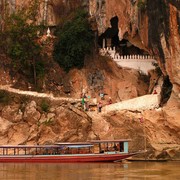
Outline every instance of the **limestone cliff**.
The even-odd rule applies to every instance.
[[[101,8],[94,5],[98,2],[94,0],[94,3],[91,7],[93,12],[96,19],[101,19],[101,21],[97,21],[99,29],[107,30],[106,29],[111,26],[110,22],[113,17],[118,17],[119,21],[118,22],[119,37],[120,39],[124,38],[128,40],[133,44],[141,49],[145,49],[149,54],[154,55],[163,73],[164,79],[164,84],[162,90],[162,103],[167,101],[170,95],[170,99],[166,105],[167,113],[169,113],[169,108],[173,108],[177,109],[177,113],[169,115],[174,117],[173,120],[177,119],[180,115],[180,51],[180,1],[176,0],[172,1],[158,0],[149,1],[151,0],[120,0],[106,0],[101,4]],[[170,92],[172,87],[172,93],[167,94]],[[98,31],[101,33],[103,31]]]
[[[84,112],[79,102],[53,101],[48,98],[39,98],[13,93],[7,94],[3,91],[0,92],[0,119],[1,125],[0,144],[50,144],[59,141],[85,141],[88,139],[108,139],[129,138],[133,139],[130,145],[130,150],[148,149],[147,158],[163,158],[161,157],[176,159],[180,158],[179,152],[180,150],[179,132],[180,126],[180,97],[179,93],[180,87],[180,24],[180,5],[178,0],[155,0],[151,1],[125,0],[100,0],[82,1],[78,0],[70,1],[65,1],[69,9],[75,7],[76,3],[83,2],[86,8],[90,5],[89,9],[92,21],[95,25],[93,30],[98,32],[99,39],[104,32],[110,38],[114,37],[121,40],[125,39],[135,46],[149,54],[154,55],[163,73],[162,104],[161,108],[138,111],[126,110],[120,111],[116,111],[105,114],[97,113],[95,105],[91,111]],[[104,103],[107,103],[107,98],[110,96],[114,102],[118,102],[147,94],[154,78],[151,74],[150,86],[146,77],[141,76],[138,71],[119,68],[109,59],[93,55],[93,60],[89,61],[86,59],[84,68],[80,70],[75,69],[66,74],[53,62],[48,58],[47,63],[50,68],[46,75],[45,81],[43,84],[44,92],[49,93],[49,91],[55,95],[60,96],[79,98],[83,89],[88,90],[87,94],[93,97],[99,98],[98,93],[102,91],[106,93]],[[23,89],[27,89],[27,83],[22,80],[22,76],[18,75],[12,79],[11,72],[8,68],[9,66],[6,62],[0,61],[0,73],[2,74],[0,81],[0,85],[10,84],[16,88]],[[0,59],[5,59],[1,55]]]
[[[178,119],[180,116],[180,49],[180,1],[176,0],[175,1],[167,0],[169,1],[161,0],[152,0],[154,1],[146,0],[139,1],[137,0],[107,0],[97,6],[97,1],[91,6],[93,14],[96,17],[98,25],[99,33],[103,33],[107,29],[110,27],[113,28],[111,22],[112,18],[117,17],[118,19],[118,35],[120,39],[126,39],[136,46],[147,51],[149,54],[154,55],[163,73],[164,79],[164,83],[162,89],[162,103],[167,102],[167,104],[164,104],[163,112],[167,119],[167,121],[173,124],[178,127],[180,124]],[[171,90],[172,87],[172,92],[167,95]],[[170,99],[166,102],[169,97],[170,95]],[[178,138],[180,136],[177,134]]]
[[[148,0],[139,1],[137,0],[106,0],[101,3],[95,0],[92,0],[90,6],[91,11],[92,15],[96,17],[98,25],[99,33],[103,33],[107,28],[111,26],[110,22],[113,17],[117,16],[119,21],[118,20],[119,39],[124,38],[128,39],[131,43],[140,48],[146,49],[151,55],[154,55],[160,67],[163,72],[164,76],[169,76],[170,81],[173,85],[173,93],[176,97],[176,100],[179,101],[180,71],[179,67],[180,67],[180,27],[180,2],[177,0],[173,1],[157,0],[152,1]]]
[[[49,99],[47,94],[46,97],[40,97],[40,95],[33,93],[29,94],[19,95],[14,92],[8,92],[4,91],[4,96],[3,96],[1,91],[0,118],[0,144],[52,144],[55,142],[72,141],[84,141],[94,139],[133,139],[130,143],[130,151],[147,150],[148,152],[140,156],[150,159],[155,158],[159,159],[163,158],[178,159],[180,158],[179,150],[180,152],[179,137],[179,125],[175,123],[172,123],[170,117],[166,116],[163,109],[136,111],[130,111],[126,110],[113,112],[106,114],[97,113],[96,109],[87,112],[82,110],[80,102],[69,101],[61,99],[57,100],[50,98]],[[2,97],[7,97],[3,99],[4,103],[2,103]]]

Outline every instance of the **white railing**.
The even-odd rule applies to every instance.
[[[100,49],[100,54],[103,55],[108,55],[108,54],[114,59],[118,59],[116,60],[121,59],[139,59],[143,60],[144,58],[144,60],[149,59],[154,59],[154,57],[149,55],[119,55],[119,53],[116,53],[115,47],[111,48],[112,47],[106,47],[108,48],[104,48]]]
[[[149,55],[118,55],[120,54],[116,52],[115,48],[107,47],[108,48],[103,48],[99,51],[101,55],[106,56],[107,56],[111,57],[113,61],[115,61],[118,65],[122,67],[135,69],[145,73],[146,74],[148,74],[148,71],[152,69],[155,69],[155,66],[153,66],[153,63],[155,63],[154,57]]]
[[[116,60],[126,59],[131,60],[131,59],[146,60],[152,60],[153,58],[153,56],[147,55],[123,55],[115,54],[113,59]]]

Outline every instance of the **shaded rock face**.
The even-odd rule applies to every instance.
[[[153,1],[153,3],[148,2],[147,6],[147,10],[149,21],[149,45],[150,43],[153,51],[153,52],[158,58],[159,63],[164,75],[169,77],[171,84],[172,82],[173,88],[173,92],[177,96],[177,100],[179,101],[179,97],[178,96],[180,89],[179,90],[180,80],[179,82],[180,74],[179,67],[180,63],[179,58],[180,60],[180,54],[179,56],[180,48],[180,43],[179,22],[179,17],[180,5],[177,1],[173,3],[170,0],[169,3],[168,3],[164,1]],[[155,16],[156,17],[156,21],[154,21]],[[167,77],[164,79],[167,80]],[[161,3],[161,5],[159,4],[157,3]]]
[[[69,85],[70,95],[73,97],[79,98],[82,93],[83,89],[86,91],[86,96],[91,96],[89,97],[96,98],[99,102],[100,96],[100,92],[105,94],[104,100],[104,104],[106,104],[110,96],[113,101],[113,103],[132,98],[144,95],[148,93],[149,83],[149,76],[144,77],[136,70],[124,69],[117,67],[116,63],[112,61],[108,58],[96,55],[94,59],[86,60],[89,62],[85,62],[85,67],[81,70],[75,70],[75,69],[71,71],[66,75],[66,79],[68,79]],[[65,83],[64,86],[65,88]]]

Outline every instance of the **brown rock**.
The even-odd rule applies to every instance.
[[[26,106],[23,118],[25,119],[25,122],[26,120],[28,124],[32,125],[37,123],[40,118],[41,114],[40,116],[40,112],[37,111],[37,106],[35,101],[31,101],[28,105],[27,103],[27,106]]]
[[[6,119],[0,117],[0,124],[1,124],[0,128],[0,132],[1,136],[7,135],[6,134],[12,125],[13,123],[9,121]]]
[[[21,110],[19,109],[18,105],[9,106],[11,105],[7,106],[5,106],[2,110],[2,117],[6,119],[11,119],[11,122],[20,122],[22,120],[22,116],[23,114]]]

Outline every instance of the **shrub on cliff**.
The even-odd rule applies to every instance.
[[[47,112],[48,112],[50,107],[49,102],[45,101],[47,100],[42,100],[41,104],[40,105],[42,111]]]
[[[147,0],[139,0],[137,5],[138,7],[138,9],[142,10],[140,11],[145,11],[147,7]]]
[[[12,14],[10,18],[9,17],[8,27],[7,31],[9,39],[8,45],[8,55],[14,60],[14,64],[19,65],[29,64],[35,56],[39,54],[39,50],[40,48],[36,41],[37,35],[37,27],[32,24],[27,23],[27,19],[24,17],[23,18],[22,12],[17,12],[19,13]]]
[[[9,93],[5,92],[7,91],[0,90],[0,104],[3,103],[1,104],[6,104],[10,103],[11,99],[11,95],[10,97]]]
[[[93,43],[93,33],[91,29],[90,30],[90,25],[87,18],[87,14],[86,12],[82,10],[78,10],[73,18],[65,23],[62,28],[62,29],[58,30],[57,37],[58,35],[58,41],[55,45],[54,50],[54,55],[53,53],[54,58],[64,70],[68,72],[72,67],[82,68],[84,64],[84,59],[86,54],[89,53],[92,47]]]

